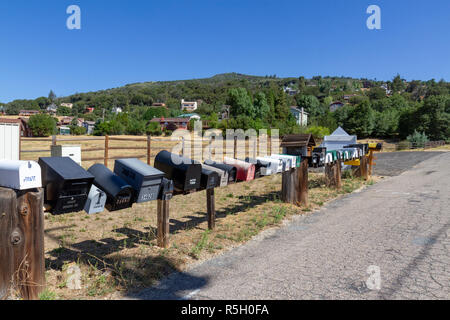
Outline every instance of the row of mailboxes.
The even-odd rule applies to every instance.
[[[217,162],[210,162],[208,161],[204,163],[208,164],[207,165],[223,171],[228,175],[228,180],[227,184],[229,184],[237,182],[237,169],[235,166]]]
[[[229,179],[229,172],[212,166],[206,164],[202,164],[202,168],[207,170],[216,172],[218,174],[219,180],[218,187],[224,187],[228,185]]]
[[[350,144],[352,145],[344,146],[344,148],[359,148],[362,152],[361,156],[363,155],[367,155],[369,152],[369,144]]]

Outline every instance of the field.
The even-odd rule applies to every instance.
[[[160,278],[176,270],[183,270],[189,265],[221,253],[247,241],[263,230],[278,226],[291,216],[311,212],[333,199],[375,182],[377,179],[366,182],[347,175],[343,181],[343,187],[341,191],[325,188],[323,173],[310,173],[310,207],[300,208],[280,202],[281,175],[262,178],[251,182],[235,184],[216,190],[216,208],[217,216],[216,231],[207,231],[206,208],[206,191],[183,196],[176,196],[170,203],[170,248],[162,249],[156,246],[156,202],[135,205],[130,209],[111,213],[106,211],[100,214],[90,216],[83,212],[57,216],[47,215],[45,223],[45,237],[47,289],[41,299],[117,299],[127,294],[155,284]],[[76,265],[81,269],[81,290],[70,290],[71,275],[66,272]],[[51,141],[33,141],[27,140],[22,143],[22,150],[44,150],[50,148]],[[171,149],[177,142],[152,141],[152,159],[162,149]],[[81,144],[83,149],[102,148],[104,141],[83,141],[75,144]],[[146,142],[135,142],[113,141],[109,146],[146,146]],[[130,157],[137,153],[120,150],[110,150],[110,157],[122,156]],[[35,160],[40,156],[48,156],[49,152],[23,154],[23,158]],[[88,154],[88,157],[102,157],[103,151]],[[83,167],[88,168],[94,162],[84,162]],[[108,166],[113,169],[112,159]]]

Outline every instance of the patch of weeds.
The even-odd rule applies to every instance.
[[[198,256],[201,252],[206,246],[208,242],[209,235],[211,231],[209,229],[202,234],[200,239],[197,243],[192,249],[190,253],[190,255],[196,259],[198,259]]]
[[[113,286],[113,281],[109,281],[106,276],[102,274],[96,278],[95,278],[91,284],[88,288],[87,294],[92,297],[97,296],[103,296],[113,291],[112,284]]]
[[[48,289],[46,289],[38,295],[39,300],[56,300],[56,293],[53,292]]]
[[[286,216],[287,215],[287,211],[286,207],[281,206],[273,208],[273,211],[274,223],[278,223],[282,221]]]
[[[227,194],[226,197],[228,198],[232,198],[235,196],[231,193],[229,194]]]

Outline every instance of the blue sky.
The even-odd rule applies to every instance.
[[[317,75],[364,77],[388,80],[398,73],[408,80],[450,79],[450,0],[385,0],[306,1],[300,0],[147,0],[143,1],[105,0],[66,1],[62,0],[2,0],[0,4],[0,102],[8,102],[14,99],[31,99],[47,95],[52,88],[58,96],[110,88],[136,82],[200,78],[226,72],[234,72],[258,75],[301,76],[311,77]],[[382,30],[368,30],[366,9],[372,3],[381,7]],[[81,7],[82,30],[68,30],[66,8],[73,4]]]

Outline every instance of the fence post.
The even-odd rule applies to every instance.
[[[105,137],[105,145],[104,160],[104,164],[107,168],[108,166],[109,150],[109,137],[107,134]]]
[[[26,300],[37,300],[40,292],[44,289],[45,281],[44,238],[43,189],[33,192],[14,191],[12,189],[0,188],[0,296],[0,300],[5,299],[12,294],[17,294],[22,298]]]
[[[151,136],[149,135],[147,135],[147,164],[150,165],[151,163]]]
[[[58,136],[54,135],[52,137],[52,145],[55,146],[57,145],[57,137]]]
[[[297,172],[298,172],[298,178],[297,180],[299,185],[296,191],[297,191],[297,201],[298,201],[300,205],[307,206],[309,205],[308,188],[309,190],[308,168],[309,166],[307,158],[306,160],[302,160],[301,165]]]

